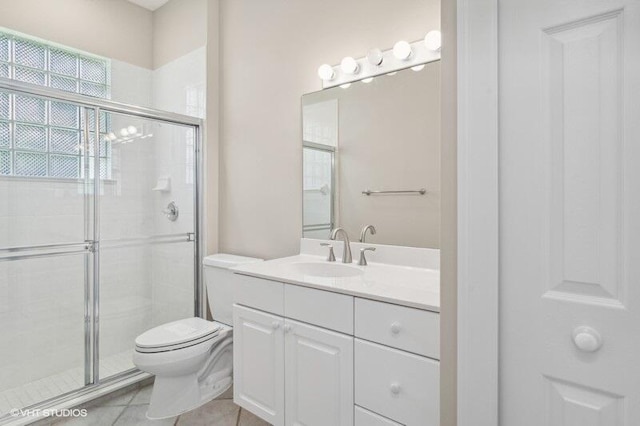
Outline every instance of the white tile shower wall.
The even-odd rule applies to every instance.
[[[160,146],[155,152],[157,177],[171,176],[171,193],[154,192],[155,211],[160,211],[165,208],[169,202],[174,201],[180,209],[178,221],[172,222],[162,215],[155,216],[155,227],[160,234],[175,234],[193,232],[194,206],[193,202],[194,188],[193,173],[194,159],[192,155],[194,135],[192,130],[187,128],[157,124],[154,129],[154,134]],[[178,243],[169,245],[152,246],[153,322],[156,324],[193,315],[193,243]],[[153,108],[204,118],[205,114],[206,78],[206,50],[204,46],[153,71]]]
[[[154,70],[152,78],[152,100],[154,108],[193,116],[201,118],[205,118],[206,76],[206,47],[201,47]]]
[[[152,107],[152,79],[153,71],[148,69],[112,59],[111,64],[111,77],[112,81],[111,94],[111,98],[116,101],[124,103],[148,107]]]

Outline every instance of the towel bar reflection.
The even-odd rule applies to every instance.
[[[427,191],[425,188],[423,188],[419,190],[394,190],[380,191],[376,191],[368,190],[362,191],[362,194],[368,196],[382,194],[408,194],[425,195]]]

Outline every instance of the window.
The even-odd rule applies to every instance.
[[[40,98],[0,91],[0,175],[61,178],[83,178],[84,160],[82,149],[82,129],[84,125],[83,109],[72,104],[45,100]],[[30,83],[101,98],[110,98],[109,60],[87,55],[10,33],[0,31],[0,76]],[[109,142],[102,139],[100,149],[100,172],[102,178],[110,178],[110,166],[111,148]],[[100,132],[107,132],[110,127],[108,114],[100,116]],[[95,130],[94,117],[90,114],[88,122],[89,130]],[[91,152],[90,164],[91,174],[93,169],[93,152]],[[95,140],[94,132],[90,132],[90,140]]]

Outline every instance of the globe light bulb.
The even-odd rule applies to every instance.
[[[318,69],[318,76],[324,81],[328,81],[332,80],[335,76],[335,73],[332,66],[327,64],[322,64]]]
[[[369,77],[369,78],[362,79],[361,81],[364,83],[368,83],[372,82],[374,78],[373,77]]]
[[[130,135],[133,135],[137,133],[137,128],[135,126],[131,125],[127,127],[127,130]]]
[[[396,58],[400,60],[408,60],[412,53],[412,49],[409,43],[403,40],[396,43],[393,48],[393,53]]]
[[[381,50],[377,48],[374,48],[369,51],[367,55],[367,59],[369,63],[375,66],[379,66],[382,64],[383,60],[383,54]]]
[[[427,34],[424,39],[425,46],[432,51],[439,51],[441,48],[441,32],[437,30],[433,30],[428,33]]]
[[[341,70],[346,74],[354,74],[358,72],[359,68],[359,66],[356,60],[352,57],[346,57],[342,59],[341,64]]]

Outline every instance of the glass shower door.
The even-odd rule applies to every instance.
[[[0,90],[0,366],[0,418],[9,414],[10,410],[24,408],[81,388],[92,381],[91,362],[86,362],[91,336],[91,307],[87,303],[93,283],[91,275],[93,260],[92,209],[93,198],[90,181],[83,168],[88,159],[89,142],[84,127],[85,109],[79,105]]]
[[[99,305],[100,309],[99,360],[101,379],[113,376],[133,368],[132,357],[135,337],[144,331],[168,321],[194,316],[195,252],[195,222],[194,218],[195,182],[195,128],[116,113],[106,113],[100,118],[104,155],[100,163],[100,284]]]

